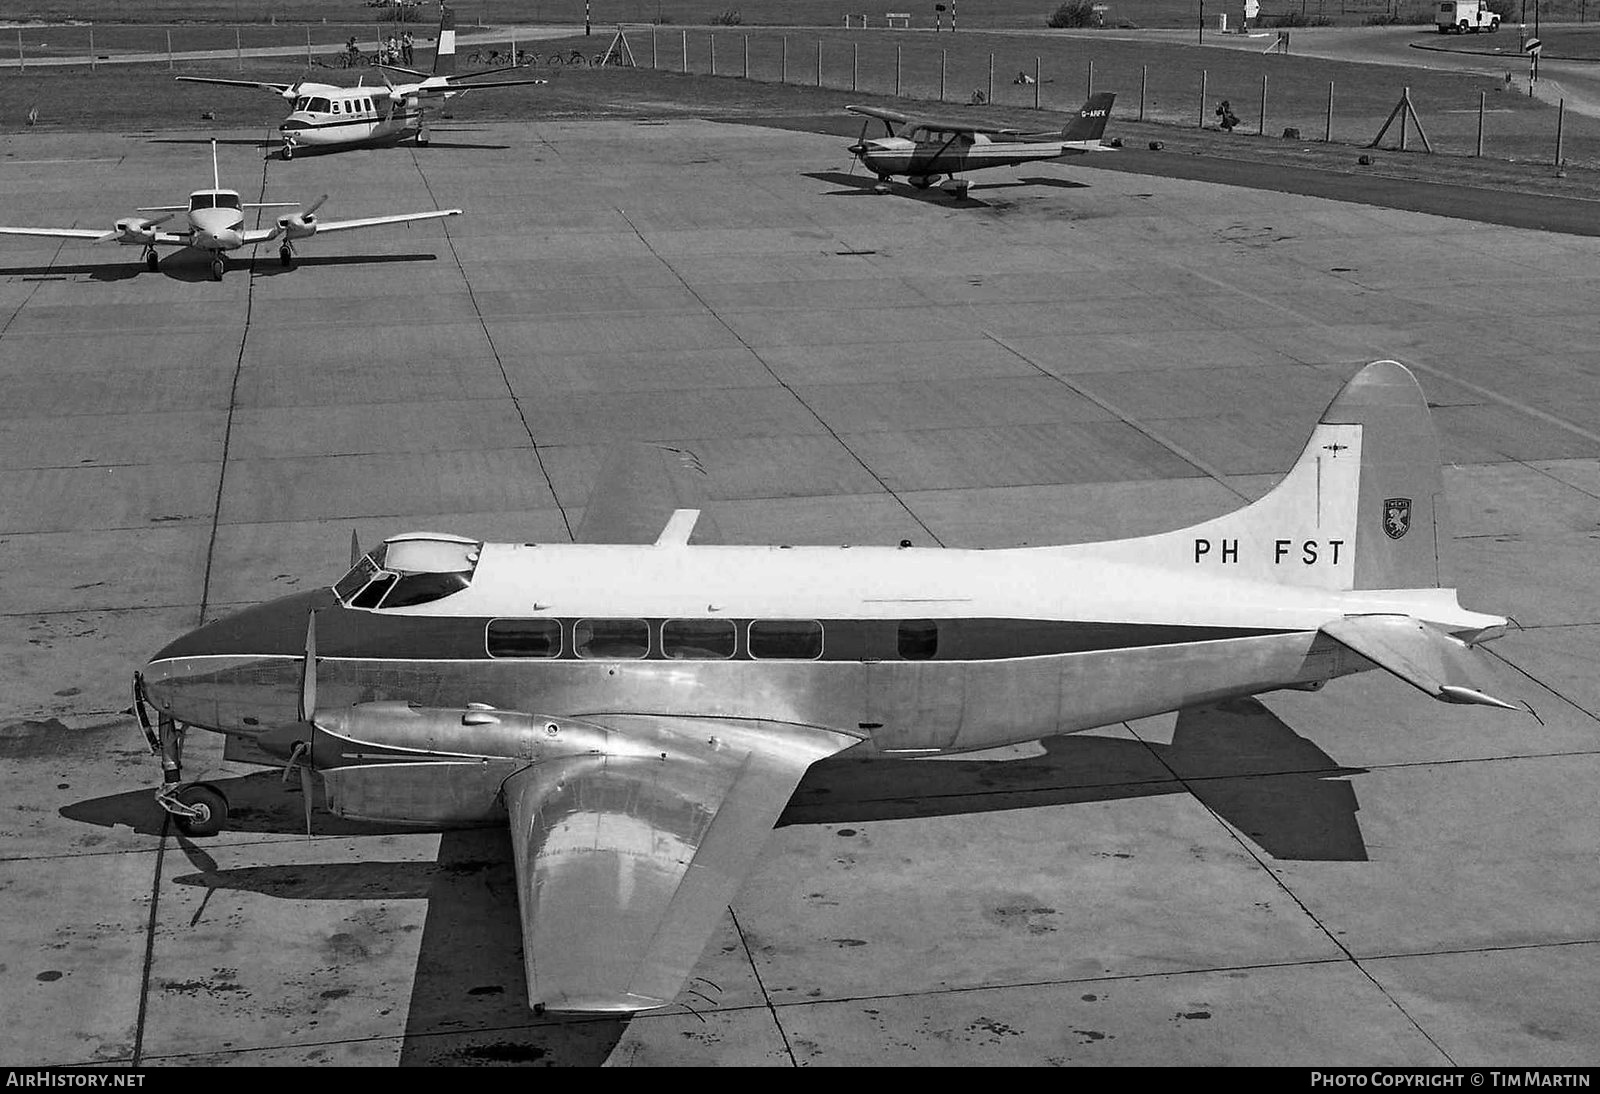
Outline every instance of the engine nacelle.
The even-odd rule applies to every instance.
[[[278,226],[283,237],[287,240],[295,240],[309,237],[315,234],[318,228],[315,215],[310,213],[283,216],[278,219]]]
[[[115,225],[117,242],[125,244],[148,245],[154,242],[157,233],[153,222],[145,218],[127,217],[118,220]]]

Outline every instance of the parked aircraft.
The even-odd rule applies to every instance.
[[[169,643],[134,677],[135,711],[165,774],[156,800],[191,834],[218,831],[228,806],[215,786],[182,781],[182,741],[191,726],[229,734],[228,755],[284,763],[302,774],[309,829],[313,772],[321,777],[329,810],[339,816],[439,826],[510,822],[530,1001],[538,1009],[627,1013],[672,1004],[801,777],[815,760],[849,749],[865,758],[933,755],[997,747],[1283,688],[1315,690],[1334,677],[1380,667],[1442,702],[1511,707],[1476,681],[1488,658],[1473,646],[1503,633],[1507,619],[1464,609],[1441,582],[1437,546],[1448,541],[1436,440],[1423,392],[1404,366],[1383,360],[1363,368],[1334,398],[1293,467],[1275,490],[1244,508],[1180,531],[1112,542],[1001,550],[716,545],[702,520],[684,454],[630,447],[601,477],[573,543],[490,543],[426,531],[394,536],[369,553],[352,544],[353,568],[329,587],[268,602],[205,625]]]
[[[282,158],[290,160],[301,147],[332,149],[394,144],[413,139],[423,145],[429,143],[423,101],[447,99],[473,89],[526,86],[545,81],[487,81],[480,78],[506,69],[488,69],[475,73],[455,75],[455,10],[443,8],[432,75],[391,65],[378,69],[383,86],[358,83],[354,87],[325,84],[303,79],[291,84],[179,75],[176,80],[269,90],[292,103],[291,113],[280,125]],[[383,68],[418,78],[410,82],[393,84]]]
[[[1105,150],[1101,142],[1115,96],[1108,92],[1093,94],[1059,133],[1024,134],[1016,130],[978,127],[962,121],[930,118],[916,118],[894,111],[874,107],[851,105],[846,110],[866,118],[860,139],[847,149],[869,170],[885,181],[894,176],[907,176],[911,185],[922,190],[948,175],[947,189],[964,196],[969,181],[957,178],[957,173]],[[884,122],[885,136],[868,140],[866,134],[871,118]]]
[[[193,248],[209,253],[213,280],[220,280],[225,270],[224,253],[279,239],[280,263],[286,267],[293,265],[295,241],[319,234],[460,215],[460,208],[325,222],[316,218],[316,211],[328,198],[324,194],[309,206],[295,202],[243,203],[237,191],[221,188],[215,140],[212,144],[214,188],[193,191],[185,205],[141,207],[136,212],[165,212],[163,217],[123,217],[109,230],[61,228],[0,227],[0,234],[50,237],[143,246],[146,267],[153,272],[159,267],[158,245]],[[245,229],[244,209],[299,208],[299,212],[283,215],[269,229]],[[183,212],[187,228],[166,232],[159,227]]]

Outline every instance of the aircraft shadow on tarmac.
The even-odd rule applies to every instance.
[[[1170,745],[1080,734],[1045,739],[1043,755],[1025,759],[857,760],[845,755],[814,764],[796,791],[778,826],[928,817],[1189,793],[1278,859],[1366,860],[1354,789],[1344,778],[1365,770],[1341,766],[1253,698],[1186,710],[1179,715]],[[180,836],[179,846],[196,870],[173,878],[175,884],[208,889],[195,923],[217,889],[295,900],[419,899],[428,901],[400,1062],[420,1066],[498,1063],[603,1064],[627,1030],[627,1018],[534,1014],[527,1008],[510,835],[503,826],[442,832],[435,862],[366,860],[221,868],[204,848]],[[229,831],[292,834],[305,831],[300,787],[268,770],[212,782],[229,798]],[[103,826],[123,824],[150,836],[168,831],[148,788],[71,804],[59,811],[67,819]],[[417,829],[343,820],[318,811],[312,829],[321,837],[409,832]],[[714,1008],[717,986],[698,980],[690,985]]]
[[[223,145],[255,147],[263,153],[263,159],[283,159],[279,142],[275,140],[232,138],[218,138],[216,143]],[[484,150],[500,151],[510,149],[509,145],[457,142],[432,139],[420,149],[433,149],[461,151]],[[294,159],[328,155],[336,155],[343,152],[368,149],[375,146],[362,146],[322,148],[311,146],[301,146],[296,149]],[[149,143],[187,145],[210,145],[211,138],[152,138]],[[408,142],[408,147],[419,147]]]
[[[971,195],[976,191],[1000,191],[1025,187],[1086,188],[1086,184],[1066,179],[1036,176],[1004,182],[971,183],[966,197],[956,197],[936,184],[922,190],[900,182],[881,182],[875,175],[834,171],[804,172],[807,177],[844,187],[825,196],[872,196],[885,193],[955,208],[989,208],[991,204]]]
[[[411,262],[438,261],[438,255],[430,253],[405,254],[325,255],[296,255],[294,267],[283,267],[276,258],[263,256],[256,259],[232,259],[227,262],[227,273],[253,272],[257,276],[275,276],[292,273],[299,267],[362,265]],[[61,280],[71,276],[84,276],[98,282],[118,282],[130,280],[148,273],[142,261],[120,262],[114,260],[102,262],[0,267],[0,277],[17,276],[26,279]],[[199,256],[189,257],[179,252],[163,258],[154,276],[164,276],[170,280],[193,283],[212,280],[208,259]]]

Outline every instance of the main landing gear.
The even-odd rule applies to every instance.
[[[159,262],[159,257],[154,247],[146,246],[143,257],[147,270],[154,272],[158,270]]]
[[[147,742],[160,759],[163,773],[163,783],[155,792],[155,801],[172,819],[179,831],[188,836],[208,836],[218,834],[225,825],[228,813],[228,803],[225,795],[216,787],[205,782],[183,783],[182,778],[182,756],[187,726],[165,715],[160,715],[153,726],[144,696],[142,677],[135,673],[133,708]]]
[[[942,189],[957,199],[964,199],[967,195],[969,180],[961,179],[951,176],[942,185]]]

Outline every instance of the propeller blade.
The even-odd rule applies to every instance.
[[[300,778],[307,839],[312,837],[313,787],[310,768],[304,763],[300,767]]]
[[[310,722],[316,712],[316,648],[315,619],[316,611],[311,611],[308,616],[305,644],[299,712],[299,719],[303,722]]]
[[[90,241],[95,244],[110,242],[119,238],[120,232],[114,229],[106,232]]]
[[[310,206],[305,208],[297,215],[303,219],[309,219],[315,212],[328,198],[328,194],[325,193],[319,197]]]
[[[353,568],[358,564],[363,555],[362,551],[359,544],[359,540],[357,532],[353,528],[350,543],[350,567]]]

